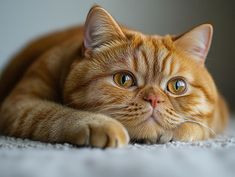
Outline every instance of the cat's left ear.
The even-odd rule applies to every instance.
[[[86,51],[92,51],[103,46],[108,44],[115,40],[125,39],[125,36],[121,28],[111,15],[104,9],[101,7],[96,5],[91,8],[87,16],[84,29],[84,46]]]
[[[189,55],[194,59],[203,64],[204,63],[211,45],[212,37],[213,33],[213,29],[212,25],[208,24],[205,24],[198,26],[188,32],[187,32],[181,36],[174,42],[176,47],[185,52]]]

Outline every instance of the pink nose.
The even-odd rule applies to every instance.
[[[156,96],[152,94],[149,95],[145,97],[144,96],[144,100],[150,102],[150,104],[151,104],[153,108],[155,108],[159,102],[157,96]]]

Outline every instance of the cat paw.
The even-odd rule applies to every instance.
[[[76,144],[80,146],[86,146],[102,148],[109,148],[107,147],[113,148],[117,148],[125,146],[129,143],[129,136],[127,131],[122,124],[115,120],[110,118],[110,120],[105,120],[97,122],[95,121],[87,124],[80,127],[76,137]]]
[[[154,144],[164,144],[169,142],[172,141],[173,135],[173,133],[171,132],[165,132],[163,133],[158,135],[157,138],[152,138],[142,139],[132,140],[132,143],[147,144],[149,145]]]
[[[209,138],[209,133],[205,131],[200,126],[189,123],[184,123],[186,124],[183,124],[178,128],[174,130],[173,140],[176,141],[188,142],[204,140]]]
[[[173,137],[173,133],[172,132],[168,132],[168,133],[161,134],[157,140],[157,143],[160,144],[164,144],[169,142],[172,141]]]
[[[204,138],[204,137],[193,134],[185,134],[181,135],[183,134],[178,135],[180,134],[175,134],[172,139],[174,141],[188,142],[199,141],[204,140],[209,138]]]

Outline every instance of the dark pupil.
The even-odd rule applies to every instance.
[[[123,75],[121,79],[122,84],[125,84],[128,79],[129,81],[129,77],[127,75]]]
[[[177,90],[181,89],[179,88],[183,86],[183,82],[179,81],[176,81],[175,85],[175,89]]]

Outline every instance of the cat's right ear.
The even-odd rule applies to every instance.
[[[111,41],[125,38],[125,36],[117,22],[114,19],[106,10],[99,6],[93,6],[90,10],[87,16],[86,22],[85,23],[84,36],[84,40],[85,54],[89,53],[91,51],[101,47],[104,45],[106,45],[111,42]]]
[[[213,29],[212,25],[208,24],[204,24],[194,28],[188,32],[180,36],[175,42],[176,47],[188,54],[190,56],[198,62],[202,64],[204,64],[205,61],[210,48],[211,42],[212,41]]]

